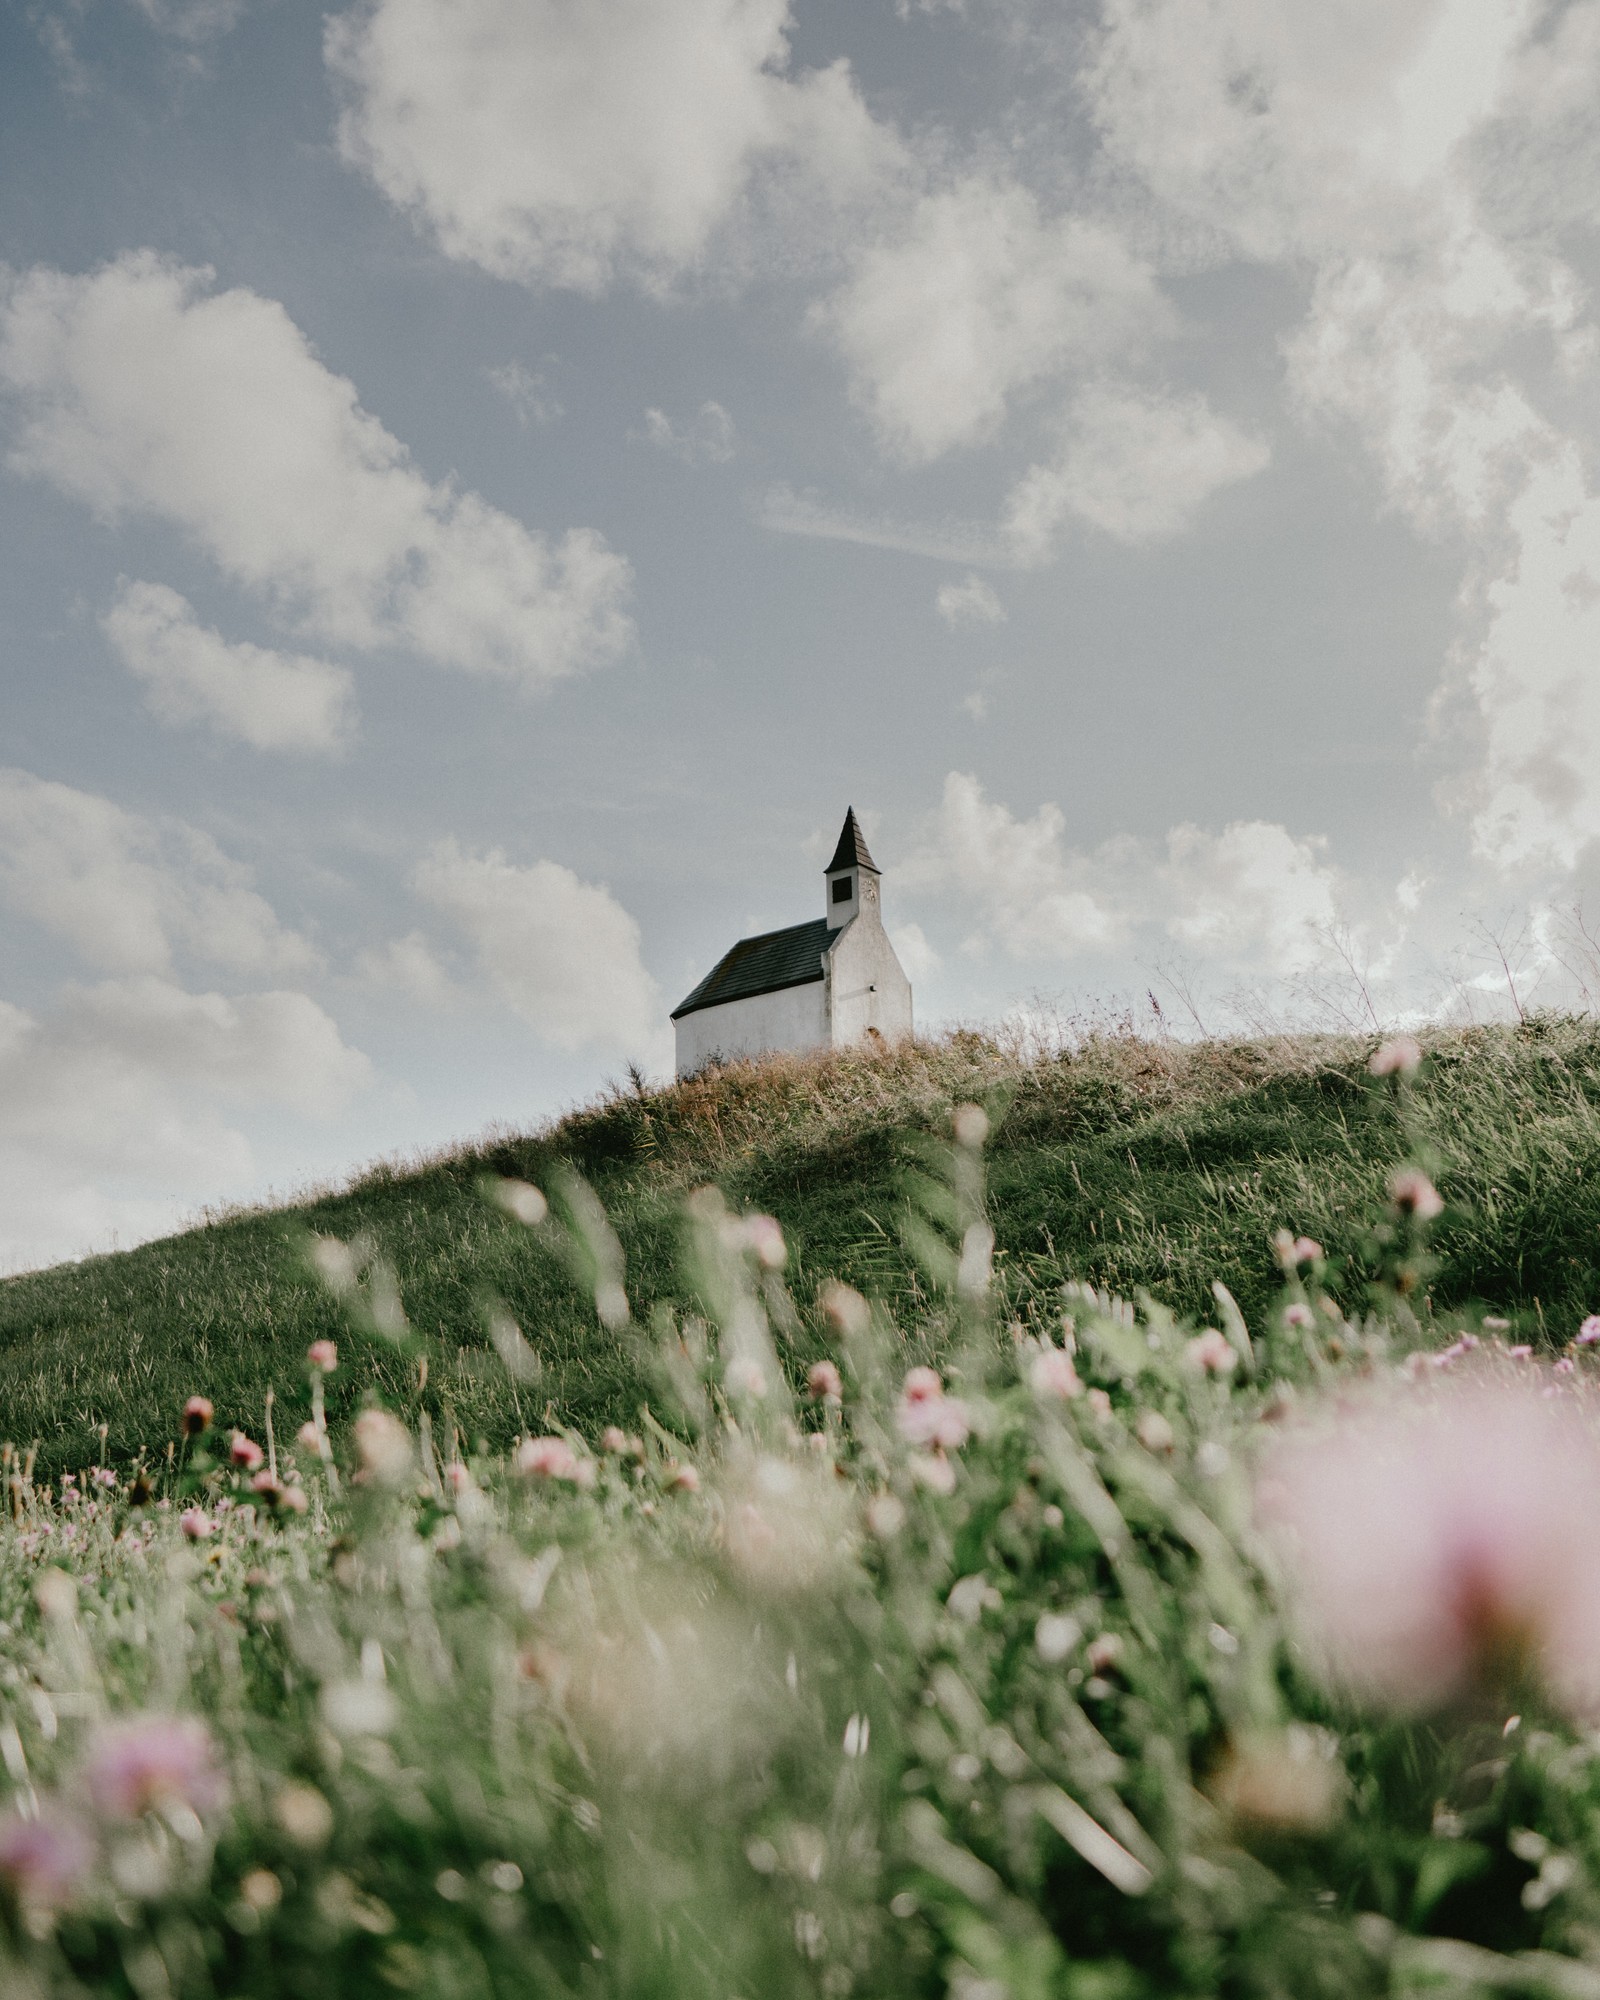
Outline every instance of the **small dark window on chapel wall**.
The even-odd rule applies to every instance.
[[[835,881],[832,886],[832,902],[839,903],[850,900],[852,893],[852,883],[848,876]]]

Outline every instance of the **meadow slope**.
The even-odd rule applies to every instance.
[[[591,1296],[547,1246],[484,1198],[485,1176],[512,1176],[545,1186],[567,1166],[597,1191],[622,1241],[635,1316],[683,1297],[678,1271],[684,1194],[705,1182],[781,1220],[790,1247],[789,1286],[804,1307],[828,1273],[914,1312],[919,1282],[902,1221],[923,1149],[963,1099],[984,1103],[995,1127],[989,1158],[999,1274],[1015,1297],[1077,1278],[1129,1297],[1144,1289],[1179,1312],[1206,1313],[1212,1278],[1224,1279],[1254,1323],[1277,1290],[1270,1236],[1282,1226],[1322,1241],[1336,1285],[1408,1144],[1393,1086],[1367,1075],[1372,1040],[1302,1037],[1192,1044],[1107,1035],[1058,1057],[1030,1061],[977,1034],[962,1033],[876,1057],[858,1053],[739,1066],[660,1091],[617,1090],[541,1131],[498,1137],[419,1164],[380,1166],[340,1192],[280,1208],[228,1216],[158,1243],[0,1283],[0,1433],[24,1447],[38,1442],[40,1473],[98,1456],[103,1425],[112,1462],[167,1434],[172,1411],[199,1385],[216,1399],[219,1421],[257,1424],[270,1387],[298,1423],[307,1342],[348,1333],[343,1312],[307,1263],[313,1235],[368,1239],[393,1269],[413,1332],[405,1354],[376,1345],[369,1374],[398,1411],[458,1425],[466,1441],[499,1448],[535,1417],[585,1428],[634,1419],[645,1388],[634,1343],[596,1326]],[[1600,1296],[1600,1029],[1585,1020],[1537,1019],[1520,1028],[1477,1028],[1426,1037],[1430,1062],[1406,1096],[1406,1122],[1448,1198],[1423,1305],[1488,1305],[1533,1340],[1563,1341]],[[534,1352],[514,1397],[487,1330],[496,1310],[513,1316]],[[418,1355],[427,1358],[428,1389],[418,1395]]]

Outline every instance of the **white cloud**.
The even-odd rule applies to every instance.
[[[195,44],[222,37],[235,27],[245,11],[246,0],[132,0],[134,4],[156,30],[182,42]]]
[[[992,586],[973,571],[960,581],[947,581],[938,588],[935,601],[938,614],[951,629],[1003,623],[1006,618],[1005,608]]]
[[[430,941],[420,931],[414,930],[375,949],[364,951],[358,959],[359,977],[376,988],[432,1008],[445,1008],[462,997]]]
[[[530,424],[542,426],[556,422],[564,413],[564,407],[559,398],[551,389],[543,371],[530,369],[518,360],[495,367],[486,368],[484,372],[489,382],[511,405],[524,429]]]
[[[457,0],[369,0],[327,24],[326,60],[346,92],[339,139],[345,157],[436,238],[443,252],[505,278],[599,292],[620,273],[657,284],[699,263],[763,170],[799,163],[818,183],[842,189],[872,174],[887,143],[874,129],[844,65],[790,76],[786,0]]]
[[[144,820],[105,799],[19,770],[0,768],[0,902],[70,943],[87,964],[112,971],[165,974],[177,952],[247,973],[271,973],[308,968],[317,957],[304,938],[282,927],[268,903],[250,887],[248,872],[225,856],[210,837],[180,822]]]
[[[957,520],[910,522],[836,506],[811,493],[801,493],[781,483],[766,490],[756,505],[758,524],[772,532],[812,539],[834,540],[910,554],[942,562],[978,563],[993,567],[1016,567],[1016,558],[1010,540],[986,524]]]
[[[69,990],[52,1012],[38,1017],[0,1001],[0,1267],[23,1267],[157,1234],[178,1224],[186,1207],[248,1188],[255,1170],[250,1144],[227,1119],[233,1109],[268,1105],[319,1120],[338,1110],[371,1081],[368,1060],[343,1042],[334,1023],[310,998],[295,991],[270,991],[234,996],[190,992],[148,974]]]
[[[1182,947],[1221,971],[1291,978],[1326,957],[1328,936],[1341,923],[1339,880],[1316,839],[1295,838],[1280,826],[1258,821],[1235,822],[1216,834],[1191,825],[1175,826],[1159,844],[1119,837],[1085,849],[1069,845],[1060,808],[1046,802],[1027,820],[985,797],[977,778],[953,772],[920,844],[898,875],[907,893],[954,908],[970,926],[964,947],[970,951],[1000,950],[1020,961],[1044,964]]]
[[[1279,977],[1303,971],[1325,956],[1328,937],[1340,921],[1336,877],[1323,858],[1324,841],[1294,838],[1280,825],[1248,820],[1232,824],[1216,835],[1187,824],[1170,830],[1158,879],[1166,933],[1179,944],[1212,961],[1260,966]]]
[[[354,679],[347,670],[305,655],[288,655],[248,643],[232,642],[198,622],[188,601],[168,586],[125,580],[101,625],[127,667],[144,683],[149,707],[168,724],[206,724],[257,749],[333,753],[344,747],[355,732]]]
[[[938,954],[926,937],[921,927],[913,922],[897,927],[890,932],[890,939],[904,971],[914,985],[937,970],[941,962]]]
[[[920,198],[900,225],[858,251],[848,283],[813,311],[813,323],[833,339],[850,367],[853,394],[887,448],[909,462],[927,462],[955,447],[977,444],[997,430],[1013,394],[1061,373],[1140,348],[1173,326],[1173,316],[1149,271],[1111,227],[1092,219],[1044,216],[1033,194],[1017,182],[974,176]]]
[[[896,876],[907,892],[951,899],[968,913],[975,926],[967,941],[970,948],[991,940],[1013,956],[1024,959],[1107,953],[1127,942],[1127,918],[1098,876],[1094,857],[1074,852],[1065,845],[1065,819],[1058,807],[1046,802],[1030,820],[1018,820],[1004,805],[986,800],[977,778],[952,772],[947,778],[940,807],[918,849],[903,863]]]
[[[1040,561],[1053,553],[1067,519],[1075,518],[1133,546],[1170,538],[1186,529],[1199,509],[1219,488],[1256,475],[1269,462],[1269,448],[1212,411],[1203,396],[1155,393],[1116,383],[1096,383],[1080,390],[1069,405],[1060,454],[1053,462],[1032,466],[1010,497],[1007,526],[1021,558]]]
[[[630,567],[590,530],[571,530],[554,545],[474,494],[426,481],[397,439],[359,405],[353,384],[325,368],[279,304],[242,288],[214,294],[211,275],[140,250],[81,277],[39,267],[0,291],[0,386],[10,390],[20,417],[10,461],[15,469],[43,477],[108,520],[135,513],[171,521],[237,582],[268,597],[323,640],[361,648],[401,645],[435,662],[532,686],[614,658],[629,642]]]
[[[661,409],[651,408],[645,412],[645,437],[651,444],[691,466],[726,462],[733,457],[736,447],[736,430],[729,413],[715,400],[707,400],[701,407],[694,421],[682,430],[677,429]]]
[[[1592,371],[1600,342],[1579,276],[1555,251],[1561,222],[1589,221],[1600,142],[1600,8],[1591,0],[1552,10],[1529,0],[1342,0],[1316,9],[1250,0],[1107,0],[1098,54],[1085,80],[1094,116],[1117,162],[1139,174],[1170,214],[1212,231],[1221,255],[1250,255],[1310,276],[1309,314],[1288,344],[1291,388],[1307,420],[1360,444],[1378,469],[1389,499],[1422,533],[1445,536],[1463,553],[1462,628],[1449,683],[1469,704],[1480,769],[1454,792],[1471,802],[1477,851],[1499,866],[1572,868],[1600,833],[1600,695],[1594,669],[1600,638],[1600,496],[1592,479],[1593,425],[1550,415]]]
[[[546,859],[518,866],[497,849],[478,856],[446,840],[437,845],[417,869],[413,884],[420,896],[449,919],[471,948],[479,971],[494,996],[517,1011],[543,1039],[564,1050],[593,1046],[656,1057],[665,1045],[665,1020],[657,990],[642,964],[638,925],[604,886],[583,882],[567,868]]]

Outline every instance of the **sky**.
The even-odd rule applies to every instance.
[[[496,1127],[533,1125],[629,1073],[671,1073],[670,1010],[737,937],[821,914],[821,872],[849,804],[866,825],[921,1025],[987,1021],[1044,1041],[1123,1013],[1154,1034],[1492,1017],[1600,993],[1600,0],[361,0],[11,0],[0,35],[0,1271],[132,1243],[228,1204],[275,1197]]]

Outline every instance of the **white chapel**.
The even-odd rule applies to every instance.
[[[737,942],[673,1012],[678,1077],[688,1077],[711,1063],[772,1052],[812,1050],[874,1040],[886,1043],[908,1037],[913,1031],[912,990],[881,921],[880,877],[852,808],[848,813],[834,854],[825,871],[825,916]]]

